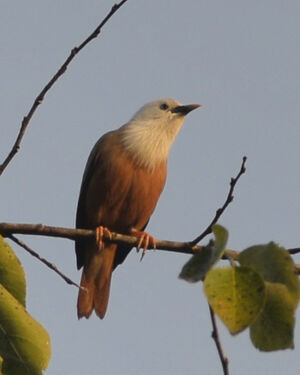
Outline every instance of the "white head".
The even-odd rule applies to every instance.
[[[194,109],[198,108],[200,104],[182,105],[172,98],[164,98],[146,104],[133,116],[129,122],[120,128],[121,132],[121,140],[125,148],[133,157],[138,164],[146,168],[153,169],[162,162],[167,160],[170,148],[174,141],[180,129],[183,124],[185,115]]]

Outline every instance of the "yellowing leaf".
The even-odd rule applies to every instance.
[[[232,334],[236,334],[249,326],[256,318],[264,306],[265,296],[265,285],[260,275],[248,267],[233,267],[229,268],[219,268],[211,270],[207,273],[204,283],[204,290],[211,306],[214,311],[220,318]]]
[[[0,352],[3,360],[2,367],[3,375],[42,375],[42,370],[47,367],[50,357],[50,339],[46,330],[26,312],[24,306],[17,301],[1,284],[0,287]]]
[[[215,236],[215,240],[210,243],[202,250],[195,253],[183,267],[179,276],[179,278],[183,279],[189,282],[196,282],[202,280],[209,269],[220,259],[224,252],[225,248],[227,242],[228,234],[227,230],[223,227],[219,225],[214,225],[212,229]]]
[[[8,244],[4,240],[0,234],[0,283],[25,307],[26,287],[25,276],[23,268],[19,260],[14,253]]]
[[[263,351],[271,351],[285,349],[294,347],[293,340],[293,335],[295,322],[294,313],[294,303],[288,290],[287,287],[281,284],[272,283],[266,282],[266,302],[263,311],[251,326],[250,329],[250,336],[254,346]]]

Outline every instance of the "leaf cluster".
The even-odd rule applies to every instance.
[[[264,245],[252,246],[238,253],[232,259],[233,251],[225,250],[228,236],[227,230],[216,224],[212,229],[216,239],[210,242],[205,248],[194,255],[184,266],[179,277],[190,282],[196,282],[203,279],[204,291],[211,307],[234,336],[249,327],[251,341],[256,348],[263,351],[272,351],[294,347],[294,340],[295,312],[299,302],[300,294],[300,287],[299,280],[295,272],[295,265],[289,253],[283,248],[272,242]],[[222,256],[230,259],[230,267],[211,268]]]
[[[0,374],[7,375],[40,375],[47,366],[50,358],[50,339],[46,330],[27,312],[25,304],[26,296],[26,283],[24,271],[19,260],[6,242],[0,237]]]

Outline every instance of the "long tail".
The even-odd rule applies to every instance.
[[[110,286],[113,262],[116,254],[117,245],[112,244],[99,251],[99,250],[95,248],[88,251],[89,256],[86,257],[86,261],[82,272],[81,285],[85,290],[80,289],[77,304],[77,308],[78,318],[84,317],[88,319],[94,308],[97,315],[102,319],[104,318],[107,308],[109,297]]]

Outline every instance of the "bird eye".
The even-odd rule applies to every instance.
[[[160,105],[160,109],[165,110],[166,110],[170,107],[165,103],[164,103]]]

